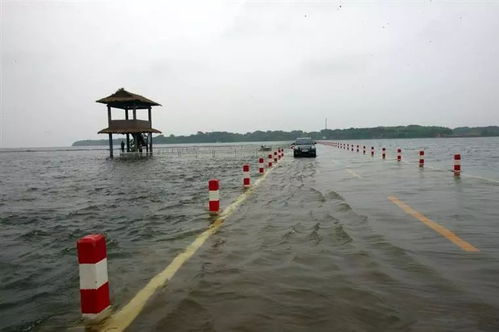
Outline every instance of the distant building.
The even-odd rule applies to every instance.
[[[122,134],[126,135],[126,152],[131,152],[136,151],[141,152],[145,149],[146,155],[152,155],[153,151],[152,137],[152,133],[161,133],[159,130],[152,128],[152,119],[151,112],[152,106],[161,106],[160,104],[141,96],[127,91],[123,87],[113,94],[107,97],[98,100],[95,102],[106,104],[108,112],[108,127],[99,131],[98,134],[109,134],[109,139],[110,157],[113,158],[113,134]],[[125,119],[117,120],[112,120],[111,111],[112,108],[124,109],[125,115]],[[148,114],[148,120],[137,120],[137,110],[147,110]],[[132,111],[132,118],[130,119],[130,111]],[[132,142],[129,137],[133,138]]]

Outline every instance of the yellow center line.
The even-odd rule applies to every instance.
[[[166,268],[151,279],[146,286],[142,289],[120,310],[112,315],[101,323],[97,328],[102,331],[122,331],[128,327],[135,319],[143,309],[146,303],[152,296],[156,290],[166,284],[176,273],[189,258],[193,256],[196,252],[205,242],[213,234],[223,225],[224,220],[234,213],[239,206],[246,200],[267,176],[273,168],[269,170],[255,182],[253,186],[249,188],[242,194],[220,214],[218,218],[186,248],[183,252],[176,256],[170,264]]]
[[[350,169],[346,169],[347,173],[348,172],[353,176],[359,178],[361,178],[361,176],[354,171]]]
[[[446,228],[438,224],[412,208],[407,204],[403,202],[394,196],[388,196],[388,199],[398,206],[408,214],[411,215],[422,222],[430,228],[437,232],[452,242],[465,251],[472,252],[477,252],[480,250],[475,247],[469,243],[462,239],[454,233]]]

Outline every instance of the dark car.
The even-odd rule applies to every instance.
[[[307,156],[316,158],[316,150],[315,141],[311,140],[313,139],[309,137],[303,137],[301,138],[297,138],[295,142],[293,144],[293,153],[294,157],[302,157]]]

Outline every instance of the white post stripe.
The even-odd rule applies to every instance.
[[[454,160],[454,165],[461,165],[461,160]]]
[[[105,258],[100,261],[94,264],[79,264],[80,285],[80,289],[97,289],[103,285],[108,282],[107,263],[107,258]]]
[[[220,199],[219,192],[218,190],[214,191],[209,191],[209,201],[218,201]]]

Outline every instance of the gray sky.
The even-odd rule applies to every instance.
[[[79,139],[107,138],[96,133],[107,126],[106,106],[94,102],[122,87],[161,103],[164,107],[153,109],[153,126],[167,135],[191,134],[198,131],[317,130],[324,129],[324,119],[328,117],[328,128],[366,127],[411,124],[455,126],[499,125],[499,1],[206,1],[1,1],[1,88],[0,147],[45,146],[66,146]]]

